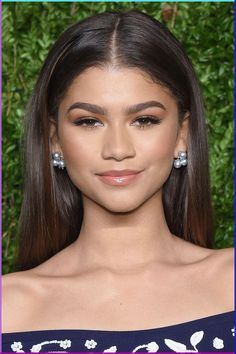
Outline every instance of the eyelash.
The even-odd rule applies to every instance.
[[[161,119],[158,118],[154,116],[141,116],[133,121],[132,124],[132,125],[136,122],[138,122],[143,121],[141,122],[145,124],[137,125],[136,125],[139,129],[143,129],[153,127],[153,125],[157,125],[161,123]],[[77,126],[81,126],[82,128],[89,129],[94,129],[101,125],[100,124],[96,125],[94,124],[99,123],[101,123],[97,120],[92,118],[82,118],[78,120],[73,123]]]

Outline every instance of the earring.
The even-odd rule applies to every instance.
[[[179,152],[178,153],[178,158],[176,159],[174,159],[174,163],[173,163],[175,168],[180,168],[182,166],[186,166],[187,164],[187,152],[181,151]]]
[[[58,167],[60,169],[64,169],[65,167],[65,162],[62,157],[62,154],[59,152],[55,152],[53,153],[52,154],[52,159],[53,165],[54,167]]]

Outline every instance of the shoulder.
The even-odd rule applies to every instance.
[[[3,276],[2,279],[2,288],[3,302],[7,301],[10,297],[13,298],[17,298],[17,297],[24,288],[27,283],[27,272],[14,272],[16,273],[11,273]]]
[[[217,270],[223,275],[233,275],[234,271],[234,248],[225,248],[223,249],[217,249],[211,250],[208,260],[208,263],[216,267]]]
[[[37,299],[38,289],[38,283],[33,275],[30,271],[23,271],[7,274],[2,277],[2,302],[3,332],[9,332],[14,331],[15,328],[18,328],[19,323],[23,322],[25,317],[27,317],[28,309],[34,309]]]
[[[189,265],[194,264],[198,267],[201,267],[201,264],[204,267],[213,265],[218,268],[222,268],[222,271],[227,269],[232,271],[234,268],[234,247],[229,248],[219,249],[212,249],[200,246],[187,241],[175,236],[176,253],[183,264]]]
[[[234,273],[234,248],[227,248],[223,249],[215,250],[212,252],[212,256],[210,260],[212,266],[215,266],[217,271],[218,271],[219,281],[223,281],[227,284],[233,287]]]
[[[217,276],[219,282],[224,280],[227,281],[231,280],[231,285],[234,272],[234,248],[225,248],[223,249],[202,249],[201,256],[199,262],[199,269],[202,267],[203,274],[207,276],[207,275],[212,276]]]
[[[30,282],[30,274],[27,270],[22,272],[17,272],[8,274],[3,276],[2,279],[2,293],[3,309],[5,309],[5,304],[7,307],[8,303],[10,303],[13,307],[15,302],[21,302],[24,298],[28,296],[32,287],[32,278]]]
[[[30,298],[34,300],[36,295],[41,296],[45,293],[47,287],[52,281],[53,277],[42,274],[37,270],[39,266],[29,270],[12,273],[2,276],[2,292],[4,304],[5,303],[17,301],[17,304],[19,299],[23,302],[28,302]]]
[[[33,281],[35,277],[31,269],[26,271],[21,271],[7,274],[2,276],[2,282],[3,294],[8,295],[12,294],[13,296],[13,290],[16,291],[20,291],[18,292],[25,290],[27,287],[28,291],[31,286],[32,288],[32,281]]]
[[[206,275],[206,279],[211,285],[212,291],[219,302],[222,306],[222,310],[227,311],[232,311],[234,307],[234,248],[226,248],[224,249],[212,250],[211,254],[207,260],[204,268]]]
[[[214,249],[206,248],[189,243],[189,242],[180,241],[177,243],[181,246],[177,249],[178,253],[183,261],[182,263],[191,281],[197,284],[198,289],[200,289],[202,296],[206,297],[208,293],[209,300],[212,304],[214,298],[215,311],[220,312],[224,312],[231,311],[234,307],[234,248]]]
[[[222,273],[226,272],[230,272],[234,271],[234,249],[233,247],[221,249],[212,249],[196,245],[190,242],[177,238],[176,237],[178,247],[177,251],[179,255],[182,259],[184,263],[189,264],[195,264],[200,267],[202,266],[205,267],[209,266],[209,269],[215,270],[222,271]]]

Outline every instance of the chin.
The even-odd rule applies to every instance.
[[[112,208],[108,207],[104,207],[106,210],[112,213],[116,214],[120,214],[131,213],[135,211],[138,207],[124,207],[124,206],[119,208],[117,207]]]
[[[136,201],[138,200],[129,201],[125,200],[127,201],[121,200],[123,201],[117,201],[114,199],[111,204],[111,201],[107,203],[103,202],[98,204],[109,212],[114,213],[131,213],[140,207],[144,202],[145,201]]]

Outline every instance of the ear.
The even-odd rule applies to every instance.
[[[51,152],[61,152],[61,149],[58,136],[57,122],[52,118],[50,120],[50,144]]]
[[[187,151],[188,146],[187,145],[188,138],[189,124],[189,112],[186,112],[183,119],[181,126],[180,125],[179,129],[174,152],[174,157],[177,158],[178,156],[178,152],[181,151]]]

